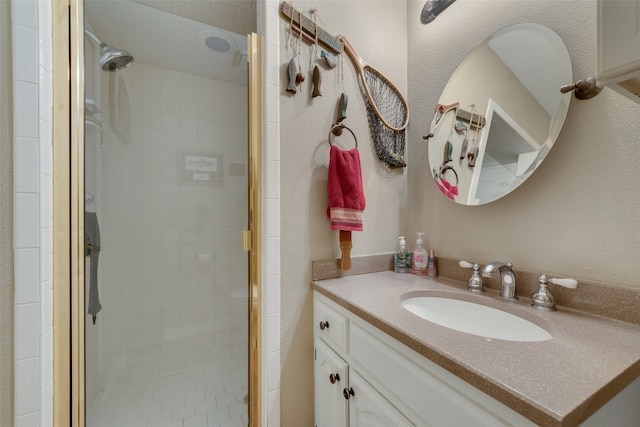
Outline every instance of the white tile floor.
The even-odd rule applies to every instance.
[[[218,361],[151,380],[110,387],[105,390],[87,416],[87,427],[246,427],[248,423],[248,409],[245,398],[248,392],[247,364],[245,360]]]

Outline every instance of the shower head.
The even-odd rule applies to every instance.
[[[132,55],[127,51],[120,49],[114,48],[105,44],[102,48],[102,53],[101,57],[99,61],[100,67],[105,71],[116,71],[124,68],[128,66],[134,59]]]
[[[112,47],[103,42],[99,39],[93,33],[86,29],[85,28],[85,33],[101,47],[102,54],[99,60],[99,65],[103,71],[116,71],[125,68],[133,62],[134,58],[128,51]]]

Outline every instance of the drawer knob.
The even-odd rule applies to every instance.
[[[334,373],[336,374],[331,373],[329,377],[331,384],[335,384],[337,382],[335,381],[340,381],[340,377],[339,373]]]
[[[348,400],[350,399],[350,397],[355,395],[353,388],[344,388],[343,391],[344,398]]]
[[[320,321],[319,326],[321,330],[326,330],[324,329],[329,328],[329,322],[327,321]]]

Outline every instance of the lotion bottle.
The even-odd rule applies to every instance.
[[[437,260],[435,255],[435,251],[432,249],[430,249],[428,258],[427,267],[427,272],[429,277],[436,277],[437,275]]]
[[[410,252],[406,248],[406,242],[404,236],[398,236],[398,246],[395,254],[394,255],[394,271],[397,273],[409,273],[411,265],[411,256]]]
[[[422,237],[424,233],[418,231],[417,235],[416,246],[412,254],[412,260],[411,273],[419,275],[427,275],[427,270],[428,258],[427,251],[423,247],[423,242]]]

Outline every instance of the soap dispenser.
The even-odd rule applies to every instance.
[[[412,253],[411,266],[411,273],[419,275],[427,275],[427,270],[428,258],[427,251],[423,247],[423,242],[422,237],[424,233],[418,231],[417,235],[416,246]]]
[[[394,255],[394,271],[397,273],[409,273],[411,266],[411,256],[410,252],[406,248],[406,242],[404,236],[398,236],[398,246],[396,251]]]

